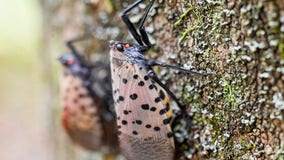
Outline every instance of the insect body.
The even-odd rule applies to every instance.
[[[96,69],[102,69],[102,64],[96,63],[91,64],[86,61],[83,56],[79,55],[73,46],[72,43],[81,39],[77,39],[67,42],[67,44],[72,51],[72,54],[66,54],[58,58],[64,67],[64,77],[62,90],[64,109],[62,113],[62,125],[72,140],[74,142],[87,149],[94,151],[100,150],[106,146],[111,146],[114,150],[117,149],[117,143],[115,127],[116,127],[114,115],[110,110],[110,106],[107,102],[107,94],[111,95],[111,91],[108,93],[107,82],[104,78],[102,79],[96,75]],[[99,88],[94,88],[94,84],[98,83],[101,88],[100,88],[104,94],[97,92]]]
[[[127,159],[132,160],[148,159],[163,160],[173,159],[175,149],[174,144],[173,135],[170,124],[172,114],[171,113],[171,109],[169,105],[169,97],[165,90],[150,77],[147,72],[152,71],[143,61],[136,61],[134,57],[133,62],[123,53],[129,51],[142,57],[143,55],[136,51],[130,51],[137,48],[133,46],[123,52],[118,51],[117,47],[128,45],[120,42],[111,42],[111,54],[112,60],[111,64],[113,83],[113,94],[117,119],[118,131],[121,148]]]
[[[170,97],[176,101],[179,106],[181,106],[172,92],[163,84],[159,80],[156,76],[151,67],[157,65],[179,70],[188,73],[202,75],[204,74],[197,73],[157,61],[151,61],[145,58],[141,53],[148,50],[151,46],[147,35],[143,26],[146,17],[154,1],[152,0],[146,10],[139,27],[139,35],[131,22],[126,15],[126,13],[143,1],[141,0],[136,2],[122,12],[122,17],[132,35],[139,44],[133,44],[117,41],[111,41],[110,45],[111,72],[112,78],[113,96],[117,117],[118,133],[121,149],[125,157],[130,160],[148,160],[152,159],[159,160],[172,160],[175,155],[175,147],[173,133],[171,128],[172,116],[172,110],[169,101]],[[184,107],[180,108],[184,111]]]

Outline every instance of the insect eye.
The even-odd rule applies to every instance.
[[[75,63],[74,62],[73,60],[67,60],[66,63],[67,65],[71,65]]]
[[[126,48],[130,48],[130,45],[129,44],[125,44],[124,47]]]
[[[117,50],[121,52],[125,51],[124,50],[124,48],[122,44],[117,44],[116,47]]]

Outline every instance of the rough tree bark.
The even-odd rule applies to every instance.
[[[181,152],[181,159],[189,158],[194,159],[284,159],[284,79],[284,2],[280,0],[250,0],[246,1],[234,0],[205,1],[201,0],[177,0],[167,1],[159,0],[155,4],[147,20],[146,28],[154,45],[152,50],[145,56],[201,72],[213,72],[217,74],[209,77],[197,77],[176,72],[166,69],[159,69],[158,75],[180,99],[181,103],[187,106],[192,119],[190,129],[180,134],[181,139],[186,139],[186,142],[177,149]],[[82,35],[87,32],[93,32],[92,40],[77,45],[88,54],[98,53],[109,54],[108,41],[112,39],[117,40],[131,40],[126,29],[119,16],[119,12],[133,1],[108,0],[104,1],[92,0],[67,0],[63,1],[44,1],[45,24],[45,48],[50,53],[44,53],[54,55],[62,52],[65,40]],[[141,16],[145,5],[141,5],[139,10],[134,10],[132,20],[137,22]],[[58,113],[59,108],[55,107],[51,113]],[[55,43],[61,49],[55,49]],[[48,59],[49,62],[55,59]],[[50,70],[46,72],[54,72]]]

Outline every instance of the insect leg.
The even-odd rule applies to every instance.
[[[158,66],[170,68],[176,70],[181,71],[185,73],[191,74],[199,76],[206,76],[215,74],[213,73],[200,73],[188,70],[180,67],[174,66],[158,61],[149,61],[146,63],[150,66]]]
[[[143,16],[139,25],[139,30],[141,37],[142,41],[145,43],[148,48],[152,47],[151,46],[151,43],[150,42],[147,34],[144,27],[144,23],[150,10],[154,3],[154,0],[151,0],[149,5],[147,7]]]
[[[148,71],[148,76],[150,77],[164,89],[176,103],[180,109],[180,111],[176,117],[174,119],[172,124],[174,125],[177,124],[178,120],[181,119],[185,119],[186,121],[186,128],[190,127],[189,126],[190,118],[188,114],[187,115],[186,107],[183,105],[179,103],[178,99],[170,89],[164,84],[159,80],[155,73],[151,70]]]
[[[80,37],[75,38],[67,41],[66,42],[67,47],[72,51],[73,54],[74,52],[74,55],[79,56],[80,56],[79,52],[78,52],[73,44],[73,43],[85,40],[91,37],[91,34],[86,34]]]
[[[110,95],[107,95],[111,93],[111,89],[110,84],[111,84],[111,80],[109,76],[104,77],[100,77],[96,74],[93,72],[92,71],[91,78],[92,80],[98,82],[98,84],[101,84],[98,86],[103,92],[104,90],[104,96],[108,96]],[[101,94],[96,94],[99,95]],[[105,97],[100,97],[103,98]]]
[[[92,82],[90,86],[87,86],[87,87],[91,94],[92,93],[94,97],[101,99],[102,106],[105,106],[100,109],[107,111],[103,113],[109,113],[101,116],[101,117],[107,121],[110,121],[110,119],[113,119],[114,115],[115,115],[112,96],[112,90],[110,84],[111,84],[111,80],[109,76],[104,77],[100,77],[96,74],[93,72],[91,72],[91,80]]]
[[[126,14],[134,8],[144,0],[138,0],[129,6],[124,10],[120,13],[120,15],[125,24],[130,32],[134,38],[139,44],[143,46],[143,43],[139,34],[138,34],[136,29],[133,24],[129,19]]]
[[[181,110],[181,111],[185,111],[187,109],[182,105],[180,104],[177,97],[170,91],[168,87],[159,80],[155,73],[151,70],[148,71],[148,76],[161,86],[170,96],[177,104]]]
[[[92,63],[88,64],[88,68],[89,67],[94,70],[92,73],[91,71],[91,78],[94,80],[98,81],[101,85],[100,87],[105,91],[111,93],[111,87],[110,89],[109,85],[111,81],[110,77],[106,75],[107,79],[103,79],[98,76],[95,71],[98,67],[99,68],[102,68],[106,70],[108,72],[110,72],[110,68],[109,63],[99,62],[95,62],[97,63]]]

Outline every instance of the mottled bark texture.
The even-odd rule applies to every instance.
[[[155,17],[154,25],[159,31],[154,34],[160,49],[160,58],[169,61],[173,55],[173,64],[178,63],[184,67],[193,68],[199,71],[216,72],[216,75],[205,78],[182,75],[170,76],[171,88],[177,92],[182,103],[188,106],[188,110],[192,117],[192,123],[191,128],[187,135],[189,140],[184,153],[188,158],[199,159],[284,159],[284,124],[283,120],[284,112],[284,28],[284,2],[280,0],[272,1],[255,0],[247,1],[227,0],[219,1],[198,1],[181,1],[165,2],[164,6],[160,5],[163,10],[159,17]]]
[[[191,75],[187,75],[166,69],[157,70],[159,76],[177,96],[182,104],[186,105],[192,120],[190,129],[181,131],[177,125],[175,129],[180,131],[176,135],[183,143],[177,147],[182,160],[188,158],[197,159],[284,159],[284,153],[284,71],[284,2],[280,0],[225,0],[213,1],[195,0],[191,1],[185,0],[174,0],[168,1],[158,0],[155,4],[147,20],[146,29],[153,44],[152,50],[145,56],[200,72],[216,73],[215,75],[206,77],[198,77]],[[87,32],[92,33],[93,38],[78,45],[81,50],[88,54],[101,53],[107,56],[109,51],[108,41],[112,39],[133,42],[120,18],[118,12],[134,1],[104,0],[66,0],[64,1],[45,1],[44,6],[45,20],[45,45],[49,46],[48,51],[63,52],[64,41],[81,35]],[[137,23],[143,12],[144,5],[140,5],[140,9],[133,10],[132,21]],[[54,49],[55,44],[62,49]]]

